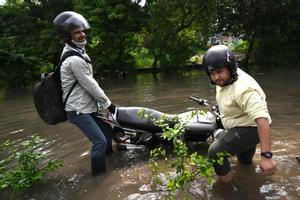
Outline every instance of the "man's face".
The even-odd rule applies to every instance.
[[[216,85],[221,86],[221,87],[226,85],[229,81],[231,76],[230,73],[229,69],[227,67],[223,67],[218,69],[210,71],[210,76],[212,80]]]
[[[76,28],[72,30],[70,34],[72,39],[75,40],[75,41],[80,43],[85,42],[86,38],[86,36],[84,30],[83,30],[80,28]]]

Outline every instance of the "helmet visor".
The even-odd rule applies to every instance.
[[[90,25],[89,24],[83,16],[79,14],[75,14],[71,16],[67,19],[66,20],[63,24],[64,28],[65,31],[69,32],[76,28],[79,28],[83,30],[88,29],[90,29]]]

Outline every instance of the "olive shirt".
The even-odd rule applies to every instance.
[[[98,107],[101,109],[107,109],[111,104],[111,102],[104,92],[100,87],[97,82],[93,77],[93,72],[92,65],[84,60],[78,56],[71,56],[66,59],[62,64],[60,73],[62,82],[63,100],[65,100],[67,94],[77,79],[78,82],[67,100],[65,110],[68,111],[75,111],[79,113],[89,114],[97,111]],[[62,54],[68,51],[76,51],[82,54],[85,59],[90,60],[89,56],[86,54],[85,49],[80,50],[74,48],[67,44],[66,44],[63,50]]]
[[[257,82],[249,75],[240,69],[238,67],[237,73],[239,78],[233,83],[223,87],[217,86],[216,89],[216,100],[220,110],[222,123],[225,129],[236,127],[243,127],[256,126],[255,119],[262,117],[268,119],[269,124],[271,124],[271,118],[268,111],[266,100],[266,96],[264,92]]]

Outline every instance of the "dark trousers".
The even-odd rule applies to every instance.
[[[105,123],[100,119],[96,117],[94,113],[90,114],[77,114],[73,112],[67,112],[67,117],[69,121],[77,126],[92,143],[91,154],[91,162],[92,174],[95,175],[99,174],[105,171],[106,167],[105,160],[105,154],[112,152],[112,134],[111,127]]]
[[[224,131],[218,135],[214,142],[211,145],[208,150],[208,158],[212,160],[216,160],[218,158],[217,153],[222,152],[226,152],[233,156],[236,155],[239,161],[244,164],[248,164],[251,163],[256,150],[256,146],[259,142],[259,138],[257,130],[257,127],[236,127]],[[222,176],[226,175],[230,170],[230,164],[227,157],[224,157],[223,164],[221,165],[216,162],[214,162],[213,166],[215,171],[217,175]]]

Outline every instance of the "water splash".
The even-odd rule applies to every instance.
[[[266,199],[270,200],[275,199],[281,199],[283,196],[285,200],[286,199],[290,199],[290,197],[288,197],[288,192],[287,192],[285,187],[274,183],[268,183],[270,184],[265,184],[260,187],[260,193],[262,194],[266,194],[265,200]]]

